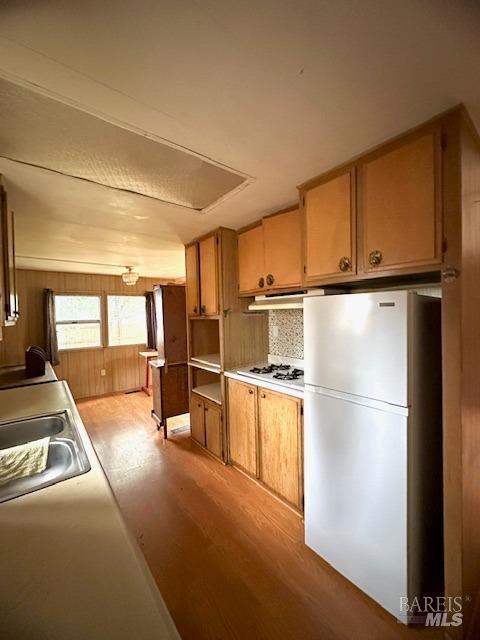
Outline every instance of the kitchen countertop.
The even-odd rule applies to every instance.
[[[75,417],[92,469],[87,473],[4,503],[0,504],[0,625],[2,637],[26,640],[114,640],[140,640],[179,639],[179,635],[136,542],[127,530],[110,487],[83,425],[66,382],[52,382],[43,384],[0,391],[0,421],[59,411],[69,407]]]
[[[272,390],[288,395],[302,399],[304,398],[304,392],[301,390],[270,381],[267,377],[265,380],[242,374],[241,374],[236,371],[225,371],[224,376],[233,379],[249,384]]]
[[[54,370],[50,362],[46,362],[45,375],[27,378],[25,374],[26,369],[24,365],[0,367],[0,389],[12,388],[20,386],[26,386],[45,383],[57,380]]]

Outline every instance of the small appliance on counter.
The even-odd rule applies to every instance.
[[[25,374],[27,378],[31,378],[43,376],[45,375],[47,359],[45,351],[41,347],[35,346],[29,346],[26,351],[25,356]]]

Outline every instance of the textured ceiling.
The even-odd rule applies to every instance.
[[[0,155],[6,157],[105,185],[141,194],[170,203],[197,210],[206,209],[229,192],[237,188],[244,182],[245,178],[224,168],[215,165],[199,157],[117,126],[58,101],[24,88],[0,78],[0,108],[1,118],[0,141]]]
[[[480,2],[472,0],[295,0],[164,0],[155,3],[150,0],[84,0],[80,2],[21,0],[0,3],[0,75],[107,120],[194,151],[256,179],[213,208],[205,215],[79,181],[5,165],[0,169],[11,176],[19,193],[19,239],[23,254],[37,256],[40,265],[49,257],[55,266],[59,257],[117,264],[132,254],[140,269],[170,270],[183,269],[183,243],[220,225],[236,229],[297,200],[296,185],[463,101],[480,128]]]

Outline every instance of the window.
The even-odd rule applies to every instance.
[[[133,296],[125,295],[111,296],[107,296],[108,318],[108,345],[113,346],[143,344],[147,344],[146,304],[144,296]]]
[[[65,350],[98,347],[102,347],[101,312],[101,298],[97,295],[55,295],[55,308],[57,337],[59,350]]]

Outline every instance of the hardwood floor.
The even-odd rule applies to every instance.
[[[79,410],[128,524],[139,542],[154,577],[183,639],[290,640],[380,640],[442,637],[436,629],[407,629],[336,572],[303,544],[303,523],[294,513],[237,471],[212,459],[190,440],[188,431],[175,434],[164,442],[150,417],[151,399],[140,393],[79,401]]]

